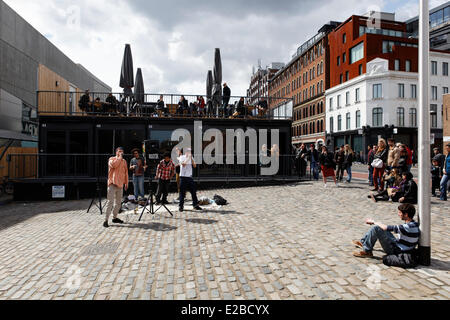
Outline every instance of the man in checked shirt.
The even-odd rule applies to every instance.
[[[158,181],[158,187],[156,197],[156,204],[169,204],[167,198],[169,191],[170,181],[175,174],[175,166],[171,158],[171,153],[165,153],[164,158],[159,164],[157,168],[156,174],[156,178]],[[162,197],[162,203],[161,200],[161,195]]]

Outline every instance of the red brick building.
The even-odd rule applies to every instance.
[[[418,72],[418,40],[415,38],[409,38],[406,32],[406,23],[394,21],[395,19],[393,14],[385,13],[377,13],[374,20],[367,16],[352,16],[328,34],[328,39],[330,50],[330,88],[357,77],[362,74],[366,73],[366,63],[376,58],[381,58],[389,60],[389,70]]]
[[[282,69],[276,73],[269,82],[269,97],[291,98],[293,103],[292,143],[296,145],[302,143],[310,143],[323,144],[325,140],[325,99],[324,94],[330,83],[329,78],[329,58],[328,33],[340,24],[337,22],[330,22],[322,27],[315,36],[300,46],[290,62]],[[271,110],[275,109],[284,102],[275,98],[268,103]]]

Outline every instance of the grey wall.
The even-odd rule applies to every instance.
[[[100,92],[110,92],[111,88],[98,79],[85,69],[71,60],[42,35],[1,0],[0,1],[0,87],[19,98],[32,105],[35,105],[37,85],[37,70],[39,63],[44,65],[79,88]]]

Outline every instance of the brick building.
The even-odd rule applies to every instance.
[[[417,149],[418,81],[418,40],[413,35],[406,33],[406,23],[395,21],[395,14],[371,12],[365,16],[352,16],[329,34],[330,58],[330,88],[325,93],[327,101],[327,144],[331,147],[350,144],[356,152],[364,154],[366,146],[377,142],[379,137],[387,138],[392,137],[408,145],[413,149]],[[434,136],[435,146],[440,146],[442,142],[442,95],[448,93],[450,82],[448,67],[450,60],[450,53],[432,50],[430,54],[430,104],[431,132]]]
[[[322,27],[316,35],[300,46],[289,63],[282,69],[277,72],[269,82],[269,97],[291,98],[293,103],[292,144],[308,143],[323,144],[325,141],[325,105],[324,92],[329,86],[329,71],[328,64],[329,58],[328,40],[327,35],[334,28],[340,24],[337,22],[330,22]],[[284,102],[275,99],[270,101],[269,105],[271,109],[275,109]]]
[[[250,104],[255,105],[259,102],[260,98],[269,96],[269,92],[268,87],[269,81],[273,76],[277,72],[284,67],[284,63],[277,62],[273,62],[268,66],[264,69],[258,67],[258,70],[252,74],[249,88],[247,91],[247,97],[250,97],[249,102]]]

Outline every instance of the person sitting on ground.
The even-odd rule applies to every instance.
[[[336,186],[338,186],[335,173],[336,163],[334,162],[334,158],[333,153],[329,152],[326,146],[322,146],[322,151],[320,155],[319,156],[319,162],[321,165],[321,169],[323,177],[324,186],[326,189],[327,185],[327,179],[328,177],[332,177],[334,182]]]
[[[413,220],[416,212],[414,205],[406,203],[400,205],[398,208],[398,215],[405,224],[394,226],[387,226],[380,222],[376,222],[372,219],[367,219],[366,224],[373,226],[360,241],[355,240],[351,242],[363,250],[352,253],[355,257],[366,258],[373,257],[373,250],[377,239],[387,255],[394,255],[411,251],[415,248],[419,241],[420,234],[419,223]],[[398,239],[392,234],[392,232],[400,235]]]
[[[436,189],[438,189],[439,191],[440,186],[440,182],[442,177],[441,173],[441,169],[439,165],[439,161],[437,159],[433,159],[432,162],[431,170],[432,184],[432,196],[435,197],[436,197]]]
[[[412,173],[408,172],[402,172],[402,181],[400,185],[399,190],[392,195],[392,201],[395,202],[417,204],[418,196],[418,189],[417,185],[413,179]]]
[[[369,195],[368,197],[373,199],[374,202],[382,201],[386,201],[390,200],[393,195],[400,189],[400,185],[402,181],[402,176],[398,173],[398,169],[392,169],[391,171],[387,171],[383,178],[386,184],[386,189],[383,191],[376,194]]]

